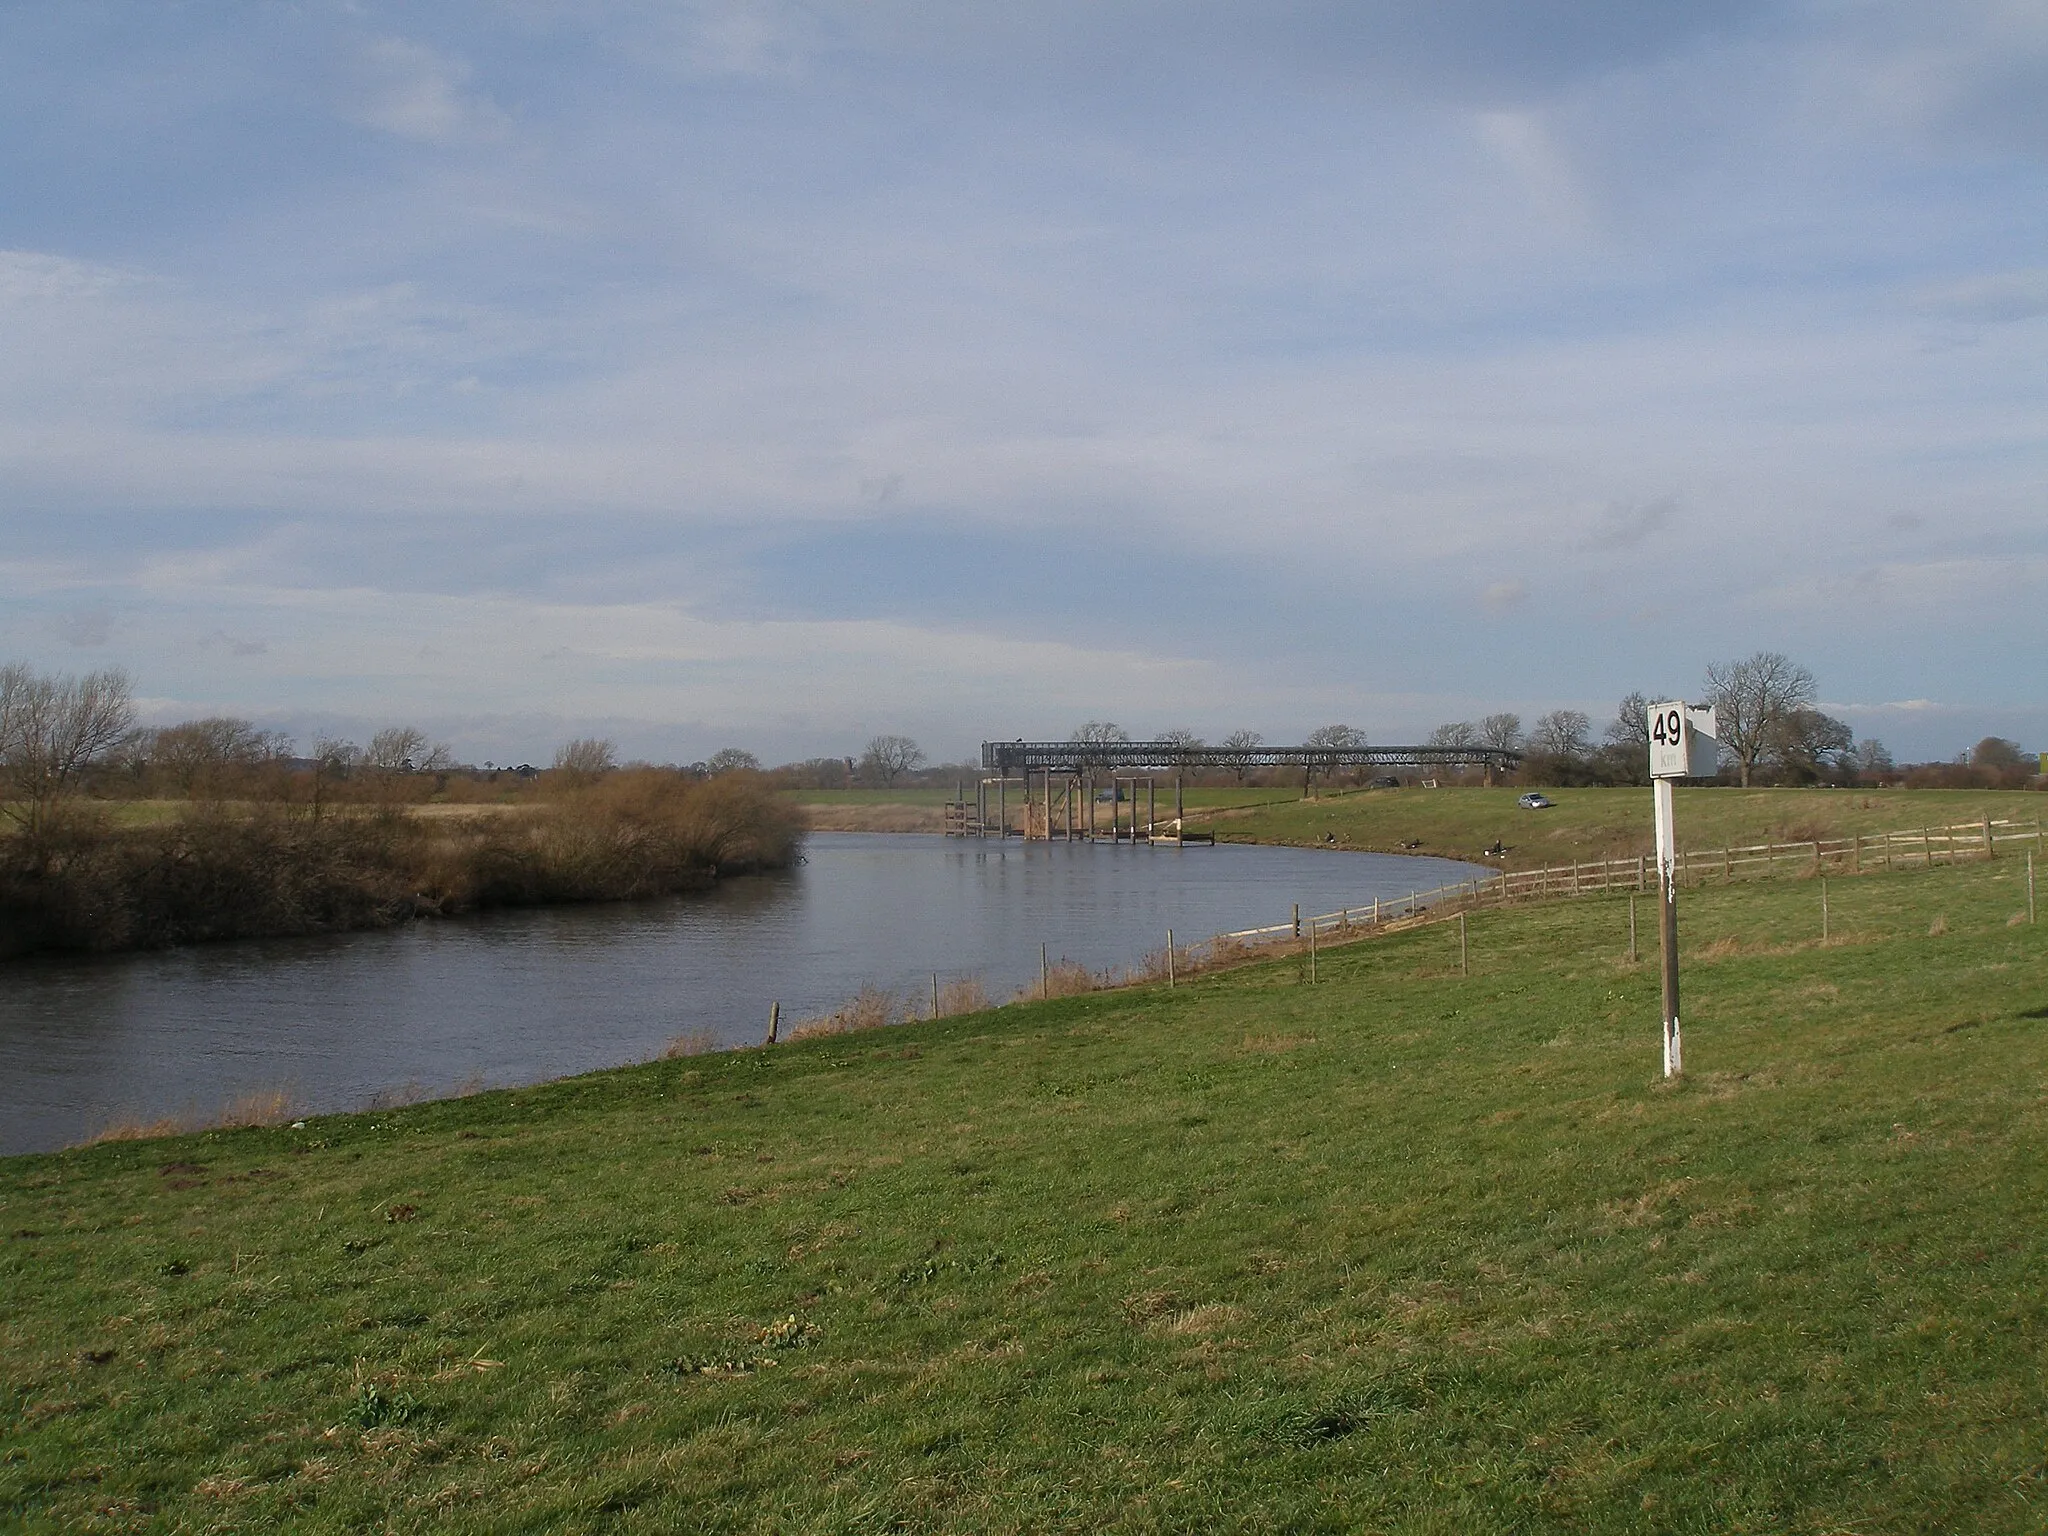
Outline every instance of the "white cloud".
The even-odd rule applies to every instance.
[[[446,58],[423,44],[389,35],[370,40],[357,49],[346,74],[344,113],[354,121],[406,139],[441,145],[499,137],[510,125],[507,116],[485,96],[465,89],[471,72],[467,64]]]

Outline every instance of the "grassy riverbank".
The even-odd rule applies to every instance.
[[[1476,915],[1465,977],[1451,927],[1422,928],[1323,953],[1315,988],[1296,962],[758,1051],[680,1059],[521,1091],[308,1124],[8,1160],[0,1178],[0,1512],[22,1529],[758,1530],[2035,1531],[2048,1480],[2043,1458],[2048,989],[2040,929],[2010,924],[2025,902],[2020,860],[1832,882],[1834,943],[1819,945],[1817,887],[1798,880],[1687,894],[1688,1080],[1657,1080],[1655,967],[1625,963],[1625,905],[1597,900]]]
[[[1191,815],[1189,824],[1207,826],[1222,840],[1303,846],[1326,846],[1471,859],[1498,840],[1507,847],[1505,867],[1516,868],[1638,855],[1652,847],[1651,790],[1632,787],[1545,790],[1555,805],[1535,812],[1517,808],[1517,788],[1409,788],[1365,791]],[[1677,790],[1677,819],[1682,844],[1690,849],[1800,841],[2007,818],[2030,822],[2048,813],[2048,796],[2026,791],[1871,790],[1697,787]]]
[[[698,783],[665,772],[617,773],[590,787],[514,813],[456,807],[457,814],[430,814],[441,808],[340,806],[319,817],[274,806],[186,804],[172,817],[140,816],[130,807],[75,804],[35,833],[0,838],[0,956],[51,950],[111,951],[211,940],[361,929],[480,908],[641,898],[701,888],[723,871],[782,866],[794,856],[802,825],[794,809],[758,784],[734,776]]]

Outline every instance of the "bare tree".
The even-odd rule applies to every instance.
[[[1220,745],[1222,750],[1229,755],[1226,759],[1238,782],[1242,783],[1259,749],[1264,743],[1264,736],[1257,731],[1239,730],[1231,733],[1225,737]]]
[[[563,745],[556,753],[552,768],[568,782],[575,785],[587,784],[618,768],[616,744],[610,738],[576,738]]]
[[[1816,709],[1796,709],[1787,714],[1774,729],[1769,747],[1769,756],[1787,782],[1808,784],[1830,777],[1853,775],[1854,755],[1854,733],[1847,724]]]
[[[865,777],[878,780],[885,785],[891,785],[902,773],[914,771],[926,761],[926,754],[913,739],[902,735],[878,735],[867,743],[860,764],[860,773]]]
[[[1608,745],[1623,749],[1638,749],[1647,762],[1650,745],[1648,714],[1652,701],[1640,691],[1633,691],[1623,697],[1617,708],[1616,716],[1606,729],[1605,740]]]
[[[2020,768],[2027,765],[2027,760],[2016,741],[1995,736],[1986,736],[1971,749],[1969,760],[1972,766],[1999,770]]]
[[[705,763],[705,770],[711,777],[736,772],[758,772],[761,767],[761,761],[754,753],[735,747],[726,747],[715,752]]]
[[[1169,746],[1168,761],[1174,765],[1185,765],[1191,752],[1204,746],[1202,739],[1190,730],[1176,728],[1157,733],[1154,739]]]
[[[77,789],[83,776],[111,753],[132,732],[134,719],[129,678],[117,668],[79,676],[42,676],[21,665],[0,666],[0,811],[32,837],[44,829],[58,804]]]
[[[394,726],[378,731],[372,738],[363,760],[364,766],[389,773],[432,772],[444,771],[453,764],[452,750],[444,744],[432,743],[424,732],[414,727]]]
[[[1471,721],[1448,722],[1433,728],[1425,740],[1424,745],[1436,749],[1458,752],[1480,746],[1479,730]],[[1454,757],[1448,760],[1455,765],[1461,765],[1469,760],[1463,757]]]
[[[1771,750],[1774,734],[1793,711],[1811,707],[1817,691],[1811,671],[1780,653],[1759,651],[1744,659],[1709,666],[1705,678],[1709,700],[1716,709],[1719,739],[1736,761],[1741,785],[1750,786],[1755,769]]]
[[[1477,725],[1481,745],[1501,751],[1519,751],[1524,744],[1521,717],[1511,711],[1486,715]]]
[[[1309,773],[1322,772],[1327,776],[1335,773],[1344,755],[1365,750],[1368,742],[1363,732],[1346,724],[1334,724],[1321,727],[1309,733],[1302,745],[1316,751],[1307,764]]]
[[[143,750],[150,768],[173,782],[187,799],[222,794],[233,781],[247,778],[255,769],[290,755],[291,739],[282,733],[262,730],[247,720],[234,717],[209,717],[166,727],[149,734]]]
[[[1529,740],[1530,751],[1565,763],[1581,759],[1586,755],[1589,744],[1590,719],[1583,711],[1564,709],[1545,714],[1536,721]]]

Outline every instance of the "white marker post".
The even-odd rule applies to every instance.
[[[1649,707],[1650,766],[1653,782],[1656,854],[1660,883],[1660,947],[1662,966],[1662,1026],[1664,1074],[1668,1079],[1682,1073],[1677,922],[1677,851],[1675,831],[1673,785],[1680,778],[1711,776],[1718,768],[1717,722],[1712,707],[1696,707],[1674,701]]]

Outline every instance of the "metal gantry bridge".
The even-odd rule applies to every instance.
[[[959,836],[1014,836],[1010,788],[1018,785],[1023,816],[1022,837],[1035,840],[1100,840],[1097,784],[1107,786],[1111,841],[1211,842],[1210,834],[1189,835],[1184,828],[1184,780],[1190,771],[1221,768],[1239,772],[1256,767],[1300,767],[1305,783],[1316,773],[1374,769],[1483,769],[1488,779],[1519,764],[1519,752],[1482,746],[1278,746],[1210,747],[1171,741],[1017,741],[982,743],[982,777],[974,802],[961,797],[946,805],[947,832]],[[1172,779],[1173,813],[1162,835],[1157,804],[1160,778]],[[1121,808],[1127,798],[1130,805],[1128,828]]]

